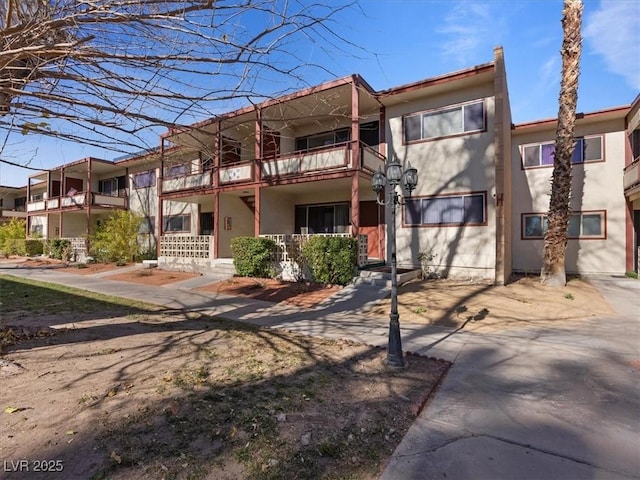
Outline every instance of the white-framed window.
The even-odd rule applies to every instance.
[[[606,239],[606,211],[596,211],[574,212],[570,214],[567,229],[567,238],[572,239]],[[522,214],[521,229],[522,227],[522,239],[543,239],[548,227],[548,222],[547,215],[543,213],[533,213],[529,214]]]
[[[412,114],[403,117],[404,142],[407,143],[482,131],[486,129],[486,122],[484,100],[470,103]]]
[[[190,214],[182,214],[180,215],[172,215],[164,217],[164,232],[190,232],[191,229],[190,224]]]
[[[133,182],[134,188],[146,188],[155,186],[156,181],[156,177],[155,170],[149,170],[144,172],[136,173],[134,176]]]
[[[405,199],[403,222],[405,226],[447,226],[470,225],[486,225],[486,192],[473,192],[468,194],[461,194],[425,197],[415,197]]]
[[[521,152],[523,168],[533,168],[538,167],[553,166],[555,153],[555,142],[551,141],[524,145]],[[603,138],[600,134],[595,136],[581,137],[576,138],[572,159],[572,164],[604,161],[603,148]]]

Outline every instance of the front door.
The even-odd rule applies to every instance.
[[[359,206],[360,218],[360,225],[359,230],[360,234],[368,236],[368,257],[374,259],[383,259],[381,242],[384,238],[381,234],[381,227],[384,223],[384,208],[379,206],[376,201],[362,201]]]
[[[213,235],[214,228],[213,227],[213,223],[214,218],[213,216],[213,212],[201,212],[199,218],[200,222],[199,223],[200,227],[199,230],[199,235]]]

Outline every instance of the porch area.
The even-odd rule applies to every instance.
[[[164,235],[160,237],[158,263],[158,267],[170,270],[185,271],[204,273],[229,272],[229,267],[233,262],[231,258],[215,258],[213,249],[214,241],[214,235]],[[272,261],[281,278],[285,280],[293,281],[299,278],[298,273],[302,271],[295,259],[301,259],[302,245],[314,236],[343,237],[351,237],[350,233],[337,233],[333,234],[264,234],[259,237],[271,239],[276,243],[276,251]],[[357,265],[359,269],[368,265],[368,235],[358,235],[358,254]]]

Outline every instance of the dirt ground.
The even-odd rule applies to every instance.
[[[214,283],[197,289],[201,291],[248,297],[259,300],[277,303],[281,302],[301,307],[313,307],[340,290],[340,286],[327,286],[306,282],[285,282],[273,279],[260,279],[244,277],[235,277],[228,280]]]
[[[18,322],[27,334],[17,343],[5,348],[0,357],[0,457],[6,462],[26,460],[32,472],[39,460],[48,460],[49,478],[134,479],[204,478],[208,479],[375,478],[417,413],[446,371],[449,364],[424,357],[409,356],[409,368],[399,372],[384,369],[384,351],[350,342],[307,338],[179,312],[150,313],[110,316],[108,310],[90,314],[46,315],[47,328],[42,328],[43,318],[3,316],[3,323]],[[523,277],[505,287],[447,280],[413,281],[399,288],[400,323],[417,323],[482,332],[537,326],[564,328],[593,315],[608,315],[612,309],[586,280],[572,279],[564,289],[543,288],[536,278]],[[319,289],[312,285],[237,278],[203,287],[207,291],[250,296],[272,301],[290,301],[308,307],[337,291],[338,287]],[[158,270],[138,277],[135,270],[105,277],[130,281],[177,281],[184,276]],[[389,300],[382,300],[368,313],[369,317],[388,316]],[[13,479],[32,478],[11,470],[2,478]]]
[[[613,313],[612,309],[593,286],[586,280],[579,278],[570,279],[564,288],[551,288],[541,285],[538,277],[528,277],[522,276],[505,286],[495,286],[487,284],[449,280],[415,280],[399,287],[398,308],[401,323],[404,322],[483,331],[555,325],[561,326],[580,321],[593,315],[607,315]],[[388,315],[390,304],[388,299],[380,302],[368,313],[368,317]]]

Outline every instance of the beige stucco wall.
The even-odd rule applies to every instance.
[[[261,204],[260,221],[260,234],[290,234],[294,233],[295,223],[295,205],[294,196],[277,191],[267,189],[263,189],[261,192],[260,206]]]
[[[623,119],[619,120],[576,125],[575,136],[604,134],[604,150],[605,162],[574,164],[572,170],[572,193],[570,207],[572,211],[606,210],[606,239],[569,239],[566,252],[565,268],[568,273],[625,273],[625,200],[623,192],[623,178],[625,139]],[[543,131],[514,131],[512,148],[513,208],[512,215],[513,267],[515,271],[539,272],[542,262],[543,240],[523,240],[521,236],[522,230],[521,217],[522,213],[543,213],[548,212],[552,166],[523,170],[521,166],[520,145],[555,140],[555,125]]]
[[[65,238],[80,237],[87,234],[87,219],[86,214],[83,210],[79,212],[70,212],[64,213],[62,231],[60,237]]]
[[[419,267],[418,254],[422,252],[434,254],[433,267],[442,274],[450,276],[466,276],[493,279],[496,255],[494,194],[495,190],[494,149],[494,114],[493,83],[487,83],[473,87],[446,93],[387,108],[387,140],[389,144],[389,157],[395,154],[401,162],[409,162],[418,169],[418,186],[412,195],[423,196],[453,193],[487,192],[487,226],[424,227],[406,228],[402,226],[402,216],[399,208],[396,224],[397,240],[397,260],[400,267]],[[407,145],[402,145],[402,115],[466,102],[484,98],[487,120],[486,131],[482,132]],[[387,220],[392,217],[387,209]]]
[[[230,243],[232,238],[242,236],[249,236],[253,237],[255,232],[255,226],[254,215],[238,196],[227,194],[221,194],[220,199],[219,217],[219,222],[218,258],[231,258],[232,255]],[[224,221],[225,217],[231,217],[231,230],[224,230]]]

